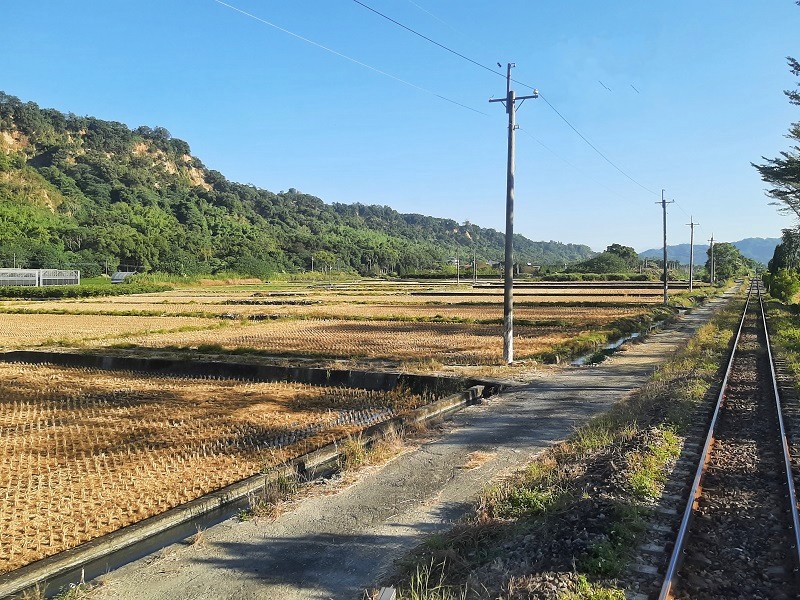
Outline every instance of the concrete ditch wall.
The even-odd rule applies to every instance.
[[[236,379],[269,382],[293,382],[317,385],[353,387],[368,390],[391,390],[400,387],[414,394],[431,394],[437,397],[457,392],[474,385],[482,385],[491,390],[493,383],[481,380],[390,372],[276,366],[222,361],[151,358],[112,355],[21,350],[0,352],[0,361],[19,363],[45,363],[59,366],[170,375],[206,378]]]

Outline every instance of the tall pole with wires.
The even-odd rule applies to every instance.
[[[504,270],[504,300],[503,359],[508,364],[513,364],[513,239],[515,148],[515,132],[517,128],[515,116],[517,108],[516,103],[529,99],[534,99],[538,97],[538,91],[534,90],[532,95],[517,97],[515,93],[511,88],[511,69],[516,66],[515,63],[507,63],[507,91],[505,99],[490,99],[489,102],[503,102],[508,116],[507,174],[506,213],[505,247]]]
[[[689,277],[689,292],[691,293],[693,290],[693,277],[694,255],[693,245],[694,231],[694,227],[700,224],[693,222],[693,219],[690,215],[690,223],[686,225],[690,226],[690,254]]]
[[[714,249],[714,239],[713,233],[709,241],[710,243],[710,266],[709,281],[712,286],[715,280],[715,272]]]
[[[459,251],[458,242],[456,239],[456,258],[455,262],[456,266],[456,274],[457,284],[461,285],[460,284],[460,258]]]
[[[667,238],[667,212],[666,205],[675,201],[665,201],[665,190],[662,188],[661,195],[661,201],[656,203],[662,205],[663,215],[663,304],[668,306],[668,271]]]

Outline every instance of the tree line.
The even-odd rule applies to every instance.
[[[502,257],[504,234],[466,222],[398,212],[386,206],[355,204],[326,204],[319,198],[291,189],[277,193],[229,180],[194,157],[187,142],[172,137],[166,128],[142,126],[132,130],[125,124],[59,112],[0,93],[0,266],[79,267],[86,277],[122,265],[136,266],[139,270],[191,275],[229,271],[265,278],[273,273],[335,268],[366,274],[390,273],[404,274],[438,270],[459,254],[463,260],[474,253],[483,260]],[[515,235],[515,250],[519,261],[541,264],[564,264],[586,259],[594,254],[588,246],[555,242],[537,242]]]

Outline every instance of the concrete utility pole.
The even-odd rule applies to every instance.
[[[511,69],[516,66],[515,63],[507,63],[507,91],[505,99],[490,99],[489,102],[503,102],[508,116],[508,146],[507,169],[506,220],[505,244],[504,283],[504,332],[503,357],[507,364],[513,364],[513,227],[514,193],[515,148],[515,131],[518,127],[515,118],[517,108],[516,104],[518,100],[521,105],[525,100],[538,98],[538,90],[533,89],[533,95],[517,97],[511,87]]]
[[[473,247],[473,284],[477,284],[477,271],[476,252],[474,245]]]
[[[692,218],[690,215],[690,223],[686,225],[690,226],[690,254],[689,277],[689,292],[691,293],[693,290],[693,270],[694,258],[693,245],[694,227],[700,224],[694,223]]]
[[[709,275],[711,285],[713,285],[715,281],[715,272],[714,249],[714,238],[712,233],[710,240],[710,257],[711,271]]]
[[[460,261],[459,248],[460,247],[456,246],[456,268],[457,280],[457,284],[460,284]]]
[[[662,188],[661,197],[661,201],[656,203],[662,205],[663,213],[663,276],[664,282],[663,301],[664,305],[668,305],[668,274],[667,251],[667,216],[666,205],[675,201],[665,201],[665,190]]]

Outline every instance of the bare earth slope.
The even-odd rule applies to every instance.
[[[335,494],[308,498],[272,523],[227,521],[204,532],[205,545],[178,545],[109,573],[97,597],[121,599],[279,598],[290,599],[357,598],[402,554],[419,543],[426,534],[444,530],[467,509],[490,478],[527,463],[534,454],[569,435],[576,425],[607,409],[612,403],[642,385],[671,352],[684,343],[723,300],[718,300],[680,319],[676,325],[615,356],[596,368],[569,369],[490,399],[486,404],[461,411],[447,426],[444,434],[382,467],[366,471],[356,482]]]

